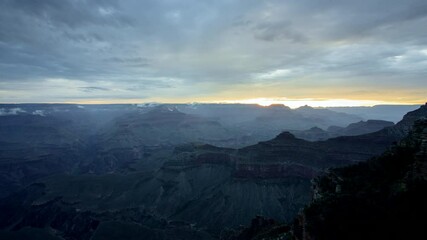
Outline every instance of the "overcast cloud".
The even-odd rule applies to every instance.
[[[326,0],[279,0],[275,1],[245,0],[124,0],[120,1],[110,0],[87,1],[81,0],[1,0],[0,5],[0,102],[72,102],[97,100],[109,102],[132,101],[165,101],[174,102],[235,100],[253,98],[337,98],[413,102],[425,101],[427,93],[427,0],[342,1]]]

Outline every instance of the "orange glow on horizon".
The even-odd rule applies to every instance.
[[[386,105],[410,105],[425,104],[423,103],[411,103],[393,102],[373,100],[361,100],[339,99],[281,99],[259,98],[255,98],[253,99],[240,100],[230,101],[224,101],[224,103],[234,103],[253,104],[257,104],[261,106],[269,106],[273,104],[282,104],[291,108],[297,108],[302,106],[321,107],[352,107],[363,106]]]
[[[131,99],[109,100],[98,99],[86,101],[84,100],[80,101],[58,102],[45,102],[48,104],[62,103],[69,104],[139,104],[143,103],[178,104],[187,104],[198,103],[205,104],[209,103],[226,104],[256,104],[262,106],[269,106],[275,104],[282,104],[291,108],[296,108],[307,105],[313,107],[352,107],[363,106],[386,105],[422,105],[426,102],[397,102],[373,100],[336,99],[316,99],[306,98],[298,99],[276,98],[254,98],[252,99],[231,100],[215,101],[216,100],[210,101],[206,100],[198,101],[175,101],[160,99],[161,100],[141,99]]]

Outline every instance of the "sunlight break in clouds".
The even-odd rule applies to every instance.
[[[271,98],[308,99],[322,99],[317,103],[307,99],[296,101],[317,104],[370,104],[376,102],[423,103],[427,94],[427,43],[424,29],[427,24],[426,0],[317,1],[273,0],[221,0],[215,1],[193,0],[167,1],[163,0],[89,1],[64,0],[60,1],[0,1],[0,103],[35,102],[102,102],[106,103],[163,101],[180,103],[198,101],[218,102],[223,100],[253,102],[247,99],[265,98],[266,105]],[[356,103],[352,100],[338,101],[333,99],[362,99]]]
[[[268,80],[277,78],[281,78],[289,76],[292,72],[291,70],[287,69],[278,69],[266,73],[256,74],[255,77],[257,79],[264,80]]]

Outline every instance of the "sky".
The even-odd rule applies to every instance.
[[[0,103],[59,102],[90,103],[130,103],[153,102],[183,103],[190,102],[231,102],[268,104],[279,103],[295,106],[306,104],[321,106],[349,106],[383,104],[404,104],[423,103],[427,101],[427,0],[362,0],[356,1],[336,0],[107,0],[0,0]]]

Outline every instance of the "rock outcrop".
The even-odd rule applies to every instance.
[[[149,239],[168,239],[175,233],[183,239],[200,239],[219,236],[224,228],[236,228],[240,225],[250,223],[254,216],[262,215],[280,222],[291,222],[303,206],[312,200],[311,178],[327,173],[324,184],[318,184],[315,193],[316,202],[312,206],[312,215],[305,213],[292,230],[296,236],[317,236],[316,220],[319,215],[315,204],[337,195],[342,196],[346,203],[353,204],[352,189],[368,189],[361,196],[365,199],[375,193],[377,189],[366,184],[381,185],[389,176],[383,166],[394,169],[393,165],[383,165],[385,161],[371,161],[366,164],[359,163],[380,154],[394,142],[399,141],[412,129],[413,122],[427,115],[426,106],[407,114],[402,122],[374,133],[357,136],[340,137],[324,141],[312,142],[300,139],[287,132],[280,134],[274,139],[239,149],[224,148],[203,144],[186,144],[160,153],[146,148],[134,149],[136,155],[122,155],[126,158],[136,158],[121,171],[102,171],[96,174],[63,174],[43,178],[34,190],[33,186],[2,202],[1,228],[9,233],[15,231],[19,232],[29,228],[41,229],[51,236],[58,236],[68,239],[74,239],[68,231],[73,228],[80,229],[82,236],[94,239],[105,239],[110,235],[119,239],[136,233]],[[408,168],[400,164],[396,169],[405,173],[401,180],[381,189],[398,189],[389,193],[402,193],[399,189],[412,189],[415,183],[424,177],[425,164],[418,160]],[[391,152],[392,160],[400,159],[401,154],[405,159],[425,159],[425,141],[408,141],[406,148],[403,144],[398,152]],[[271,225],[281,237],[290,236],[286,227],[266,220],[256,220],[252,227],[266,233]],[[138,156],[155,161],[163,161],[156,171],[143,171]],[[327,174],[329,168],[349,165],[360,162],[351,170],[334,170]],[[361,174],[363,181],[351,177],[353,172]],[[335,213],[329,206],[324,212],[319,210],[321,214]],[[366,209],[373,212],[375,208],[369,204]],[[424,139],[425,133],[421,131],[419,139]],[[120,162],[120,156],[116,157],[114,161]],[[418,145],[421,149],[413,152]],[[181,114],[165,109],[173,114]],[[137,120],[130,124],[139,124]],[[325,229],[333,225],[324,225]]]
[[[424,193],[427,188],[427,170],[426,166],[427,160],[426,150],[427,134],[427,119],[416,121],[409,136],[405,138],[398,144],[378,158],[349,167],[334,169],[327,175],[316,179],[314,184],[315,196],[314,201],[306,208],[294,227],[296,239],[306,240],[311,239],[326,239],[330,240],[337,239],[423,239],[427,237],[424,224],[424,219],[427,213],[427,198]]]
[[[358,239],[425,239],[427,235],[424,219],[427,213],[427,198],[424,193],[427,188],[427,119],[420,119],[416,120],[408,136],[403,139],[397,144],[380,156],[348,167],[331,169],[328,174],[318,177],[313,181],[314,195],[312,202],[295,218],[294,222],[289,225],[261,217],[256,217],[248,227],[235,230],[225,230],[221,236],[222,240],[255,240],[262,239],[266,240],[281,239],[311,240]]]

